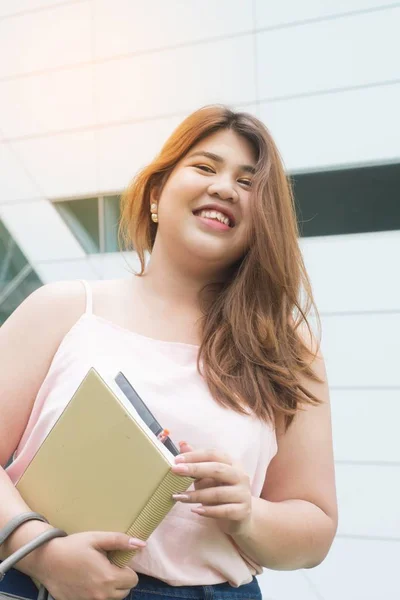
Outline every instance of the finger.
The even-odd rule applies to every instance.
[[[209,518],[225,519],[233,521],[241,521],[248,517],[248,510],[246,506],[242,504],[235,504],[226,504],[215,506],[207,506],[195,507],[191,509],[191,511],[202,516]]]
[[[180,475],[189,476],[197,479],[212,478],[219,482],[226,484],[238,484],[240,477],[238,470],[229,465],[218,462],[207,462],[203,463],[199,462],[200,463],[182,463],[176,464],[171,467],[173,472]]]
[[[145,547],[146,543],[145,541],[130,537],[128,535],[118,532],[92,532],[92,546],[98,550],[104,551],[123,550],[130,550]]]
[[[181,441],[179,442],[180,452],[182,453],[191,452],[194,450],[192,446],[191,446],[185,441]]]
[[[113,600],[123,600],[130,594],[131,590],[130,588],[128,589],[116,589],[113,595]]]
[[[198,491],[188,491],[181,494],[173,494],[173,498],[174,500],[186,503],[198,503],[204,505],[214,505],[240,503],[245,503],[251,500],[250,499],[249,495],[244,493],[243,489],[237,486],[218,486],[220,487],[208,488]]]
[[[138,577],[137,573],[130,568],[126,566],[121,568],[114,565],[115,569],[113,575],[115,577],[116,585],[117,589],[131,589],[137,585],[138,581]]]
[[[181,454],[175,457],[175,463],[179,463],[208,462],[218,462],[230,465],[232,465],[232,459],[228,455],[223,452],[216,449],[201,449],[197,450],[185,451],[184,454]]]
[[[216,487],[221,484],[221,483],[212,478],[202,478],[204,479],[199,479],[194,482],[194,489],[199,490],[207,488]]]

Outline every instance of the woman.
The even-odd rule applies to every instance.
[[[91,365],[108,377],[122,369],[159,419],[171,430],[173,439],[183,441],[174,471],[195,477],[195,487],[177,498],[176,506],[145,544],[121,534],[90,532],[53,540],[20,562],[18,568],[43,582],[57,600],[121,599],[129,595],[147,600],[166,595],[172,598],[261,598],[256,578],[263,568],[280,569],[312,568],[324,559],[335,535],[337,520],[329,399],[323,358],[306,320],[313,299],[300,253],[292,196],[277,149],[263,123],[250,114],[234,112],[219,104],[194,111],[172,134],[152,163],[138,173],[122,200],[122,232],[139,254],[141,273],[122,280],[87,282],[74,281],[45,285],[28,297],[1,328],[1,406],[0,457],[3,465],[16,447],[13,464],[0,472],[0,526],[19,513],[29,510],[13,485]],[[3,558],[49,525],[31,521],[15,532],[3,550]],[[127,549],[131,543],[139,549],[129,566],[122,570],[110,564],[104,553],[113,549]],[[145,251],[152,253],[146,266]]]

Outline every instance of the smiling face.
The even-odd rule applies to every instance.
[[[251,193],[251,185],[256,159],[253,147],[248,140],[231,130],[221,130],[209,136],[191,148],[185,157],[180,160],[170,175],[158,199],[158,228],[156,240],[156,245],[160,244],[174,247],[175,251],[184,252],[189,257],[201,260],[213,267],[224,269],[242,257],[248,248],[248,239],[250,227],[250,214],[249,205]],[[152,202],[157,201],[152,195]]]

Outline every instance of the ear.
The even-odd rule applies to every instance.
[[[153,204],[158,202],[157,194],[155,188],[153,188],[150,193],[150,201],[149,203],[151,208],[152,203]]]
[[[159,203],[160,197],[164,187],[169,177],[169,173],[164,173],[164,174],[161,179],[162,180],[159,179],[154,182],[150,191],[150,205],[153,203]]]
[[[153,186],[153,187],[150,192],[150,205],[149,207],[150,209],[152,204],[157,204],[157,206],[158,206],[160,194],[160,190],[159,190],[158,186]]]

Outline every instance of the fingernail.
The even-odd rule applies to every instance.
[[[181,463],[185,462],[185,457],[183,455],[179,455],[175,457],[175,463]]]
[[[189,444],[185,441],[179,441],[179,445],[187,445]]]
[[[139,547],[144,547],[146,546],[146,542],[137,538],[132,537],[130,538],[129,539],[129,545]]]
[[[189,472],[189,468],[188,465],[182,464],[177,464],[172,466],[172,468],[176,471],[180,472],[185,473]]]
[[[173,494],[172,497],[175,501],[176,500],[180,501],[189,500],[189,495],[183,494]]]

